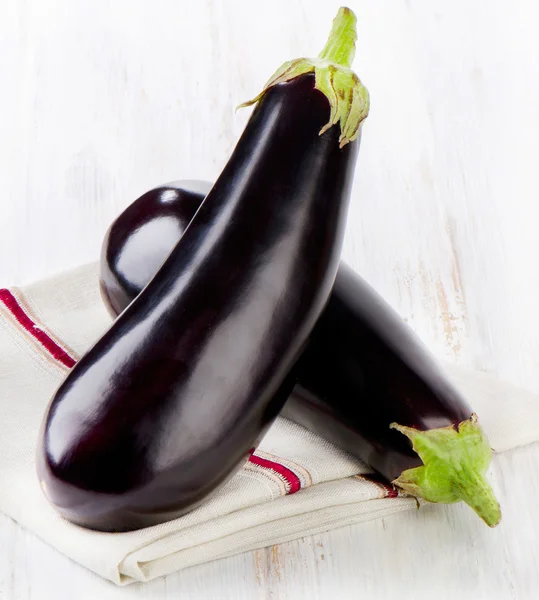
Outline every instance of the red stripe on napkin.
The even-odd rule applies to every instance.
[[[355,476],[359,479],[366,480],[371,482],[379,486],[385,493],[385,498],[395,498],[399,496],[398,491],[380,475],[376,473],[372,473],[368,474],[364,474]]]
[[[7,289],[0,289],[0,300],[21,326],[31,335],[58,361],[69,368],[73,367],[76,361],[43,330],[34,322],[20,305],[14,295]]]
[[[258,466],[274,471],[285,480],[289,494],[293,494],[301,489],[301,482],[295,473],[280,463],[269,460],[253,454],[249,459],[249,462]]]

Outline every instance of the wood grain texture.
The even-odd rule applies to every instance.
[[[536,32],[538,9],[532,0],[456,0],[444,4],[423,0],[354,0],[350,4],[359,18],[359,39],[355,66],[372,94],[372,112],[365,127],[343,255],[404,317],[439,356],[500,375],[513,382],[539,391],[539,275],[534,261],[538,254],[539,48]],[[276,0],[259,4],[244,0],[98,0],[1,0],[0,13],[0,278],[3,285],[22,283],[97,258],[102,236],[113,217],[140,194],[156,184],[179,178],[216,178],[248,118],[248,111],[233,112],[238,103],[254,95],[277,66],[286,59],[319,52],[339,3],[333,0]],[[52,598],[242,599],[395,598],[535,598],[539,587],[539,520],[535,501],[539,490],[539,445],[497,456],[492,471],[505,515],[501,526],[491,532],[463,506],[433,507],[358,526],[349,527],[189,569],[146,585],[117,589],[63,557],[6,518],[0,516],[0,599]]]

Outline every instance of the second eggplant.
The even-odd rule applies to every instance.
[[[298,384],[283,410],[283,415],[309,428],[364,461],[400,489],[429,501],[448,503],[464,500],[492,527],[500,521],[500,508],[484,475],[492,457],[491,450],[469,403],[449,381],[426,348],[399,315],[357,274],[341,262],[330,300],[316,326],[298,366]],[[175,245],[211,187],[211,183],[179,181],[156,188],[138,199],[116,219],[107,232],[102,248],[100,282],[103,298],[112,315],[116,316],[135,299]]]

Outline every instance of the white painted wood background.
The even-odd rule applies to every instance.
[[[538,7],[532,0],[451,0],[354,0],[349,3],[358,15],[359,40],[355,68],[371,91],[372,111],[365,127],[343,256],[395,306],[437,354],[539,391],[539,273],[536,265],[539,254],[539,68]],[[222,0],[0,0],[0,283],[20,284],[96,258],[106,226],[128,204],[153,185],[179,178],[216,178],[248,118],[248,111],[233,112],[235,105],[257,93],[267,77],[285,59],[319,52],[339,3],[334,0]],[[0,598],[200,599],[437,598],[539,598],[539,446],[533,446],[497,456],[492,474],[505,516],[499,528],[490,531],[463,506],[433,507],[311,537],[192,568],[145,585],[118,589],[69,561],[6,518],[0,516]]]

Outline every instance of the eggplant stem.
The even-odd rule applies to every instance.
[[[413,448],[421,458],[423,465],[405,471],[391,483],[407,493],[434,503],[452,503],[463,501],[470,506],[487,525],[494,527],[501,521],[501,513],[499,504],[492,489],[485,476],[492,457],[492,451],[474,413],[470,419],[462,422],[457,427],[451,426],[423,431],[393,423],[390,427],[400,432],[411,440]]]
[[[277,70],[267,82],[262,92],[252,99],[239,105],[237,108],[247,107],[260,101],[269,89],[281,83],[285,83],[302,75],[315,72],[315,88],[325,95],[330,105],[330,114],[328,122],[320,131],[321,136],[334,125],[339,124],[341,132],[339,142],[341,148],[358,137],[361,124],[368,115],[370,102],[369,93],[356,74],[350,69],[355,53],[355,43],[357,39],[355,14],[348,7],[341,7],[335,18],[326,44],[317,58],[301,58],[286,62]]]
[[[349,68],[353,61],[355,54],[355,44],[357,40],[356,24],[357,20],[355,15],[352,10],[346,7],[341,7],[333,21],[332,28],[325,46],[319,55],[320,59],[326,60]]]

